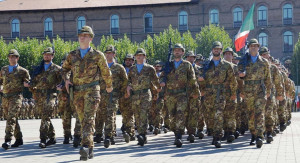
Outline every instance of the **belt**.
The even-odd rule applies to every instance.
[[[46,94],[56,93],[57,90],[55,89],[37,89],[36,91],[40,93],[48,93]]]
[[[264,81],[262,80],[247,80],[249,81],[245,81],[245,84],[249,85],[260,84]]]
[[[168,93],[173,94],[177,94],[186,92],[186,89],[168,89]]]
[[[137,94],[146,93],[150,90],[148,89],[140,89],[142,90],[138,90],[132,91],[133,96],[134,95]]]
[[[7,98],[17,95],[22,94],[22,92],[14,92],[12,93],[3,93],[3,97]]]
[[[96,81],[86,84],[74,86],[74,91],[79,91],[83,90],[87,88],[89,88],[96,85],[99,85],[99,81]]]
[[[215,84],[211,85],[206,85],[206,88],[219,89],[223,88],[223,84]]]

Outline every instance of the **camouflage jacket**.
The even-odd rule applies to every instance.
[[[79,49],[72,51],[67,57],[62,67],[63,69],[63,77],[66,81],[66,79],[70,80],[70,71],[71,71],[73,75],[72,77],[73,85],[77,86],[79,85],[88,84],[100,80],[100,75],[101,75],[105,83],[107,88],[113,87],[112,86],[112,78],[111,71],[110,71],[105,57],[103,53],[99,51],[95,50],[91,47],[89,51],[84,57],[85,58],[81,58]],[[100,90],[100,86],[96,86],[94,90]]]
[[[224,91],[230,92],[231,96],[236,96],[237,86],[237,82],[233,68],[231,63],[228,62],[223,59],[221,59],[219,64],[216,67],[212,60],[205,66],[210,66],[206,68],[204,83],[205,81],[205,92],[208,92],[209,87],[211,87],[215,85],[217,86],[217,85],[221,86],[222,89],[226,89]]]
[[[270,68],[272,83],[272,92],[273,96],[277,95],[278,96],[283,96],[284,94],[284,89],[282,84],[279,70],[276,65],[273,64],[272,63]]]
[[[131,86],[133,91],[147,89],[151,89],[152,85],[155,86],[156,90],[158,88],[160,88],[158,76],[156,74],[154,67],[146,63],[144,63],[144,65],[140,73],[139,74],[136,66],[132,66],[129,71],[128,76],[128,86]]]
[[[5,94],[10,93],[23,92],[24,84],[24,82],[29,82],[30,80],[30,76],[28,70],[20,66],[17,66],[10,74],[8,66],[3,66],[5,67],[2,67],[0,75],[0,85],[3,86],[3,93]]]
[[[269,62],[265,59],[258,55],[257,61],[254,63],[253,64],[250,58],[247,59],[249,60],[246,66],[245,65],[246,74],[244,78],[243,79],[245,82],[245,86],[243,90],[244,91],[253,91],[253,90],[258,91],[263,91],[262,86],[261,84],[247,84],[247,82],[254,81],[261,81],[264,85],[264,89],[266,94],[270,94],[271,92],[271,86],[272,86],[270,70],[270,66]],[[244,65],[240,62],[239,66],[238,64],[239,71],[241,71],[241,73],[244,69]],[[245,95],[245,92],[241,93]]]

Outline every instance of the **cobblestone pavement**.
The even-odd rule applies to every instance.
[[[153,163],[166,162],[170,163],[181,162],[189,163],[194,162],[210,162],[232,163],[237,162],[241,163],[248,162],[253,162],[287,163],[300,162],[300,113],[293,113],[292,123],[283,133],[277,134],[272,144],[264,144],[262,148],[258,149],[254,146],[249,146],[250,135],[249,132],[240,137],[231,144],[223,143],[221,148],[218,149],[211,145],[212,137],[206,137],[202,140],[196,139],[195,143],[192,144],[186,141],[187,134],[183,136],[184,143],[182,148],[177,148],[173,145],[174,139],[174,135],[170,132],[166,134],[160,134],[156,136],[148,134],[148,143],[143,147],[138,146],[136,141],[126,144],[122,137],[120,129],[121,123],[121,116],[117,116],[118,136],[116,139],[116,145],[112,145],[107,149],[103,147],[103,143],[94,145],[95,158],[87,162],[124,163],[128,162],[135,163],[144,163],[149,162]],[[72,144],[66,145],[62,144],[63,140],[63,134],[62,123],[60,119],[51,119],[55,128],[57,137],[57,144],[43,149],[38,148],[39,140],[39,130],[40,120],[20,120],[20,124],[24,137],[24,145],[18,148],[13,148],[9,150],[0,149],[0,163],[21,162],[23,163],[28,162],[57,162],[61,163],[70,162],[79,162],[79,148],[76,149],[72,147]],[[0,121],[0,144],[4,142],[5,125],[6,121]],[[75,123],[73,118],[73,124]]]

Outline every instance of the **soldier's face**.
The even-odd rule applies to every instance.
[[[137,54],[136,56],[136,60],[138,64],[140,64],[144,63],[145,59],[146,58],[144,54]]]
[[[262,57],[268,60],[269,60],[270,56],[270,54],[266,53],[265,53],[261,55]]]
[[[161,65],[157,64],[156,66],[155,64],[155,69],[157,72],[161,71],[162,67]]]
[[[251,44],[249,47],[249,50],[250,54],[254,55],[258,54],[259,49],[259,45],[255,44]]]
[[[192,56],[187,56],[186,60],[190,62],[192,65],[195,61],[196,57]]]
[[[213,56],[218,57],[221,55],[222,51],[222,49],[220,48],[213,48],[212,50]]]
[[[174,57],[175,59],[182,58],[182,57],[184,54],[183,50],[180,48],[175,48],[173,51]]]
[[[225,52],[224,55],[224,59],[227,61],[232,62],[233,56],[231,52]]]
[[[234,64],[238,64],[239,62],[239,60],[233,59],[232,61]]]
[[[9,63],[11,66],[12,66],[17,64],[19,59],[19,57],[15,56],[10,56],[8,57]]]
[[[134,61],[135,60],[131,59],[127,58],[129,59],[125,59],[125,63],[126,67],[131,67],[133,65]]]
[[[115,53],[111,52],[106,52],[108,53],[105,53],[106,58],[109,63],[113,62],[114,56],[115,58]]]
[[[82,34],[78,35],[79,44],[81,45],[85,45],[86,46],[90,44],[92,42],[93,38],[88,34]]]
[[[53,54],[45,53],[44,55],[43,53],[43,58],[45,62],[51,62],[54,57]]]

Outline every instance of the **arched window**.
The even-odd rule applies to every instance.
[[[258,7],[258,18],[257,16],[258,22],[258,26],[267,26],[267,19],[268,15],[267,14],[267,10],[268,10],[266,6],[262,5]]]
[[[242,25],[243,11],[240,7],[236,7],[235,9],[234,7],[233,14],[233,24],[235,28],[237,28],[241,26]]]
[[[288,25],[292,24],[293,14],[293,6],[290,4],[285,4],[283,7],[283,23],[284,25]]]
[[[210,23],[213,24],[219,24],[219,11],[216,9],[212,9],[210,12]]]
[[[179,30],[182,31],[187,31],[188,29],[188,15],[186,11],[181,11],[179,14]]]
[[[293,52],[293,33],[289,31],[285,31],[287,32],[284,32],[283,36],[284,48],[284,52]]]
[[[266,46],[267,48],[268,44],[268,35],[265,33],[260,33],[259,36],[258,40],[261,46]]]
[[[77,29],[78,33],[79,33],[82,27],[85,26],[86,22],[86,20],[84,16],[79,16],[77,19]]]
[[[44,36],[47,37],[45,36],[52,37],[53,35],[53,20],[52,19],[48,17],[48,18],[45,19],[44,24]]]
[[[153,32],[153,15],[151,13],[147,13],[144,15],[145,30],[146,34],[148,32]]]
[[[11,37],[13,38],[20,37],[20,21],[17,19],[13,19],[11,22]]]
[[[112,15],[110,21],[111,19],[111,34],[119,34],[119,16],[117,15]]]

